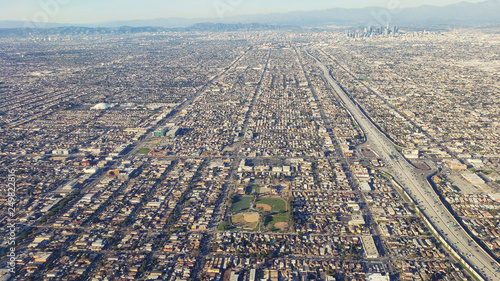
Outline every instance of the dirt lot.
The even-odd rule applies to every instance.
[[[243,227],[241,228],[249,229],[253,229],[257,227],[259,222],[260,215],[257,213],[242,213],[234,215],[231,218],[233,225]]]
[[[284,222],[278,222],[274,224],[275,228],[283,230],[287,230],[289,226],[288,227],[288,223]]]

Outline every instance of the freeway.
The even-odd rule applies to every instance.
[[[498,280],[497,276],[500,272],[500,267],[497,262],[476,243],[460,225],[449,211],[442,203],[437,195],[421,171],[417,170],[397,151],[394,144],[381,132],[377,128],[373,122],[364,114],[362,110],[348,95],[331,76],[328,68],[324,65],[315,57],[308,53],[316,62],[323,72],[326,79],[342,101],[347,109],[356,120],[365,133],[366,139],[373,144],[373,148],[379,155],[386,164],[388,169],[396,180],[411,197],[424,217],[428,220],[441,237],[465,263],[471,267],[470,270],[484,280]]]

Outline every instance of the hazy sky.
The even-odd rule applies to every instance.
[[[460,0],[325,0],[198,0],[0,0],[0,20],[24,20],[44,22],[75,23],[90,23],[119,20],[146,19],[173,17],[202,18],[211,18],[224,17],[245,14],[265,13],[323,9],[338,7],[349,8],[357,8],[371,6],[389,7],[393,5],[401,7],[410,7],[424,5],[434,5],[441,6],[460,2]],[[484,0],[468,0],[468,2],[481,2]]]

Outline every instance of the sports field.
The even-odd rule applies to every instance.
[[[238,196],[240,195],[233,197],[233,200],[230,209],[232,213],[237,213],[250,209],[252,202],[253,204],[254,197],[252,196]]]
[[[287,230],[289,226],[288,223],[290,218],[290,214],[291,213],[288,212],[284,213],[276,214],[272,215],[268,215],[265,219],[264,217],[264,227],[268,230],[273,230],[273,228],[283,230]]]
[[[265,198],[259,198],[256,202],[256,207],[258,207],[262,208],[266,211],[277,212],[286,211],[288,210],[287,206],[287,202],[285,200],[278,198],[269,198],[263,197]],[[271,208],[270,210],[265,206],[263,205],[267,205]]]
[[[152,149],[148,148],[144,147],[146,148],[142,148],[136,153],[139,154],[147,155],[151,150]]]
[[[233,225],[238,227],[238,226],[245,229],[254,229],[258,226],[260,217],[259,213],[241,213],[234,215],[231,217],[232,223]]]

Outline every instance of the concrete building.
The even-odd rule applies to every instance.
[[[371,273],[366,275],[366,280],[369,281],[390,281],[390,280],[389,276],[383,275],[380,273]]]
[[[372,236],[370,235],[365,235],[361,237],[361,239],[365,253],[367,259],[376,259],[379,257],[379,253],[376,246]]]

